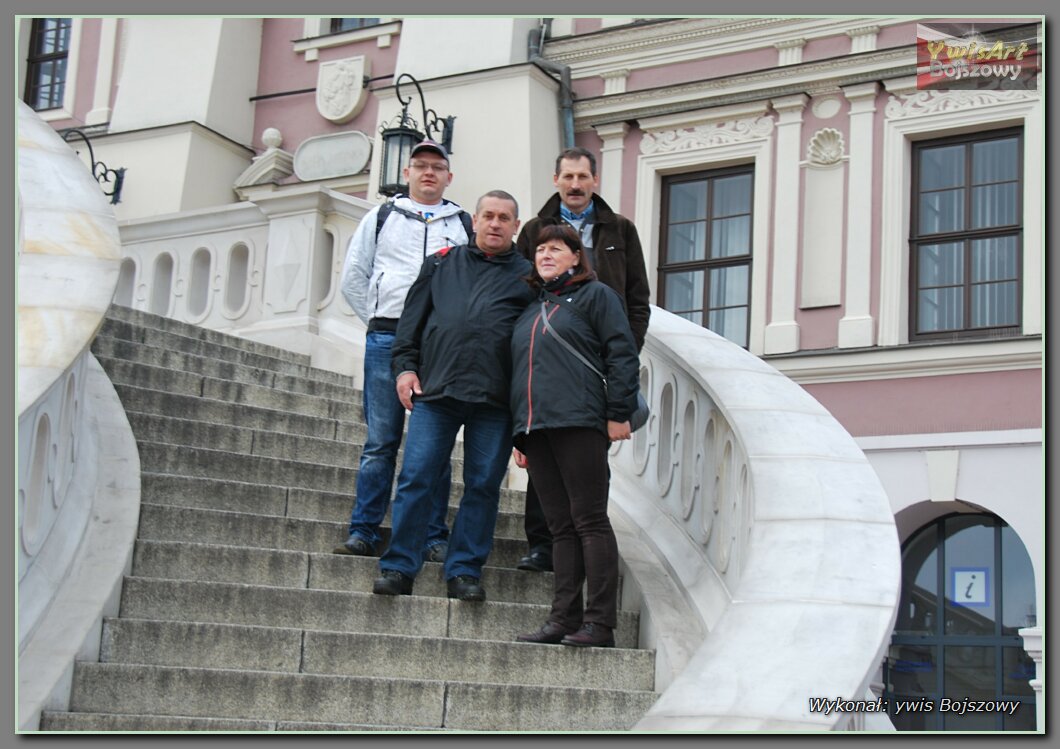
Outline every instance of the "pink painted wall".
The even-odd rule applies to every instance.
[[[370,78],[393,74],[400,36],[395,36],[390,48],[379,49],[375,38],[319,51],[319,62],[306,62],[303,54],[293,52],[293,41],[301,38],[304,32],[302,19],[266,19],[263,24],[262,50],[258,82],[258,95],[316,88],[319,63],[361,55],[371,59]],[[305,139],[318,135],[359,130],[371,136],[375,135],[378,100],[371,90],[392,85],[392,79],[386,79],[370,82],[368,100],[360,113],[350,121],[342,124],[333,124],[317,112],[315,91],[256,101],[253,147],[259,152],[265,149],[260,136],[265,128],[278,128],[284,137],[282,148],[293,153]]]
[[[877,36],[877,49],[886,49],[890,48],[915,45],[917,24],[914,20],[909,22],[881,28],[880,32]]]
[[[627,90],[640,90],[663,86],[717,78],[776,66],[778,58],[778,51],[770,47],[662,66],[633,70],[627,80]]]
[[[87,114],[92,109],[102,23],[100,19],[84,19],[77,54],[78,65],[76,81],[67,81],[67,86],[74,86],[74,108],[71,117],[48,122],[55,130],[77,127],[84,127]],[[21,99],[26,92],[24,88],[16,93]]]
[[[578,18],[573,20],[573,31],[574,35],[591,33],[599,30],[603,28],[603,22],[601,18]]]
[[[805,385],[804,389],[821,402],[853,436],[862,436],[1038,428],[1042,427],[1042,370],[1036,369],[1016,371]]]
[[[575,100],[584,99],[600,96],[604,94],[605,86],[604,80],[599,77],[591,77],[589,78],[580,78],[572,81],[572,88]]]
[[[848,55],[851,49],[851,38],[844,33],[838,35],[808,40],[803,49],[802,62],[808,62]]]

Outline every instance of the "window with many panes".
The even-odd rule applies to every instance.
[[[1034,730],[1036,726],[1036,697],[1030,681],[1036,677],[1035,664],[1024,648],[1019,629],[1037,625],[1034,571],[1026,548],[1012,528],[994,515],[964,514],[940,518],[915,533],[902,547],[902,587],[897,619],[884,669],[885,698],[892,722],[898,730]],[[943,698],[958,703],[1001,700],[1010,703],[1010,709],[986,712],[941,710]]]
[[[750,309],[752,224],[753,166],[747,166],[665,177],[663,188],[659,278],[660,302],[663,308],[713,331],[744,347],[748,345]]]
[[[380,24],[380,18],[332,18],[330,21],[330,32],[335,33],[359,29]]]
[[[33,109],[38,111],[62,107],[65,90],[67,66],[72,25],[72,18],[42,18],[32,20],[26,81],[25,100]]]
[[[910,338],[914,340],[1018,335],[1021,323],[1022,175],[1022,132],[1018,129],[1008,129],[939,140],[923,141],[913,145],[913,197],[910,246],[911,288]]]

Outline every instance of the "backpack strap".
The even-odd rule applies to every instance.
[[[430,222],[417,212],[405,209],[394,204],[393,200],[389,200],[381,205],[377,213],[375,235],[377,243],[384,224],[391,213],[395,211],[408,218],[426,224]],[[457,215],[464,229],[469,242],[473,233],[471,215],[461,209]]]
[[[457,215],[465,231],[469,243],[470,243],[473,232],[472,216],[462,209],[461,209]]]

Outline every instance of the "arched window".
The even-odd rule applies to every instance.
[[[885,695],[891,720],[898,730],[1034,730],[1036,722],[1035,693],[1028,682],[1035,677],[1035,664],[1025,650],[1018,629],[1036,624],[1033,566],[1022,542],[1006,523],[994,515],[961,514],[940,518],[912,535],[902,548],[902,590],[896,626],[885,668]],[[1012,703],[1014,710],[997,710],[996,701]],[[983,711],[968,709],[969,705],[995,708]]]

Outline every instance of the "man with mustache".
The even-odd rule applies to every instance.
[[[599,186],[595,156],[587,149],[576,147],[563,150],[557,158],[553,180],[557,193],[548,200],[536,217],[527,222],[518,237],[517,248],[529,259],[533,261],[543,220],[563,220],[572,226],[578,234],[599,280],[616,291],[621,299],[634,335],[638,353],[643,346],[650,316],[649,297],[650,292],[642,249],[636,228],[632,222],[616,212],[595,192]],[[533,485],[529,483],[527,488],[524,520],[529,552],[517,565],[520,570],[547,571],[552,569],[552,539]]]

